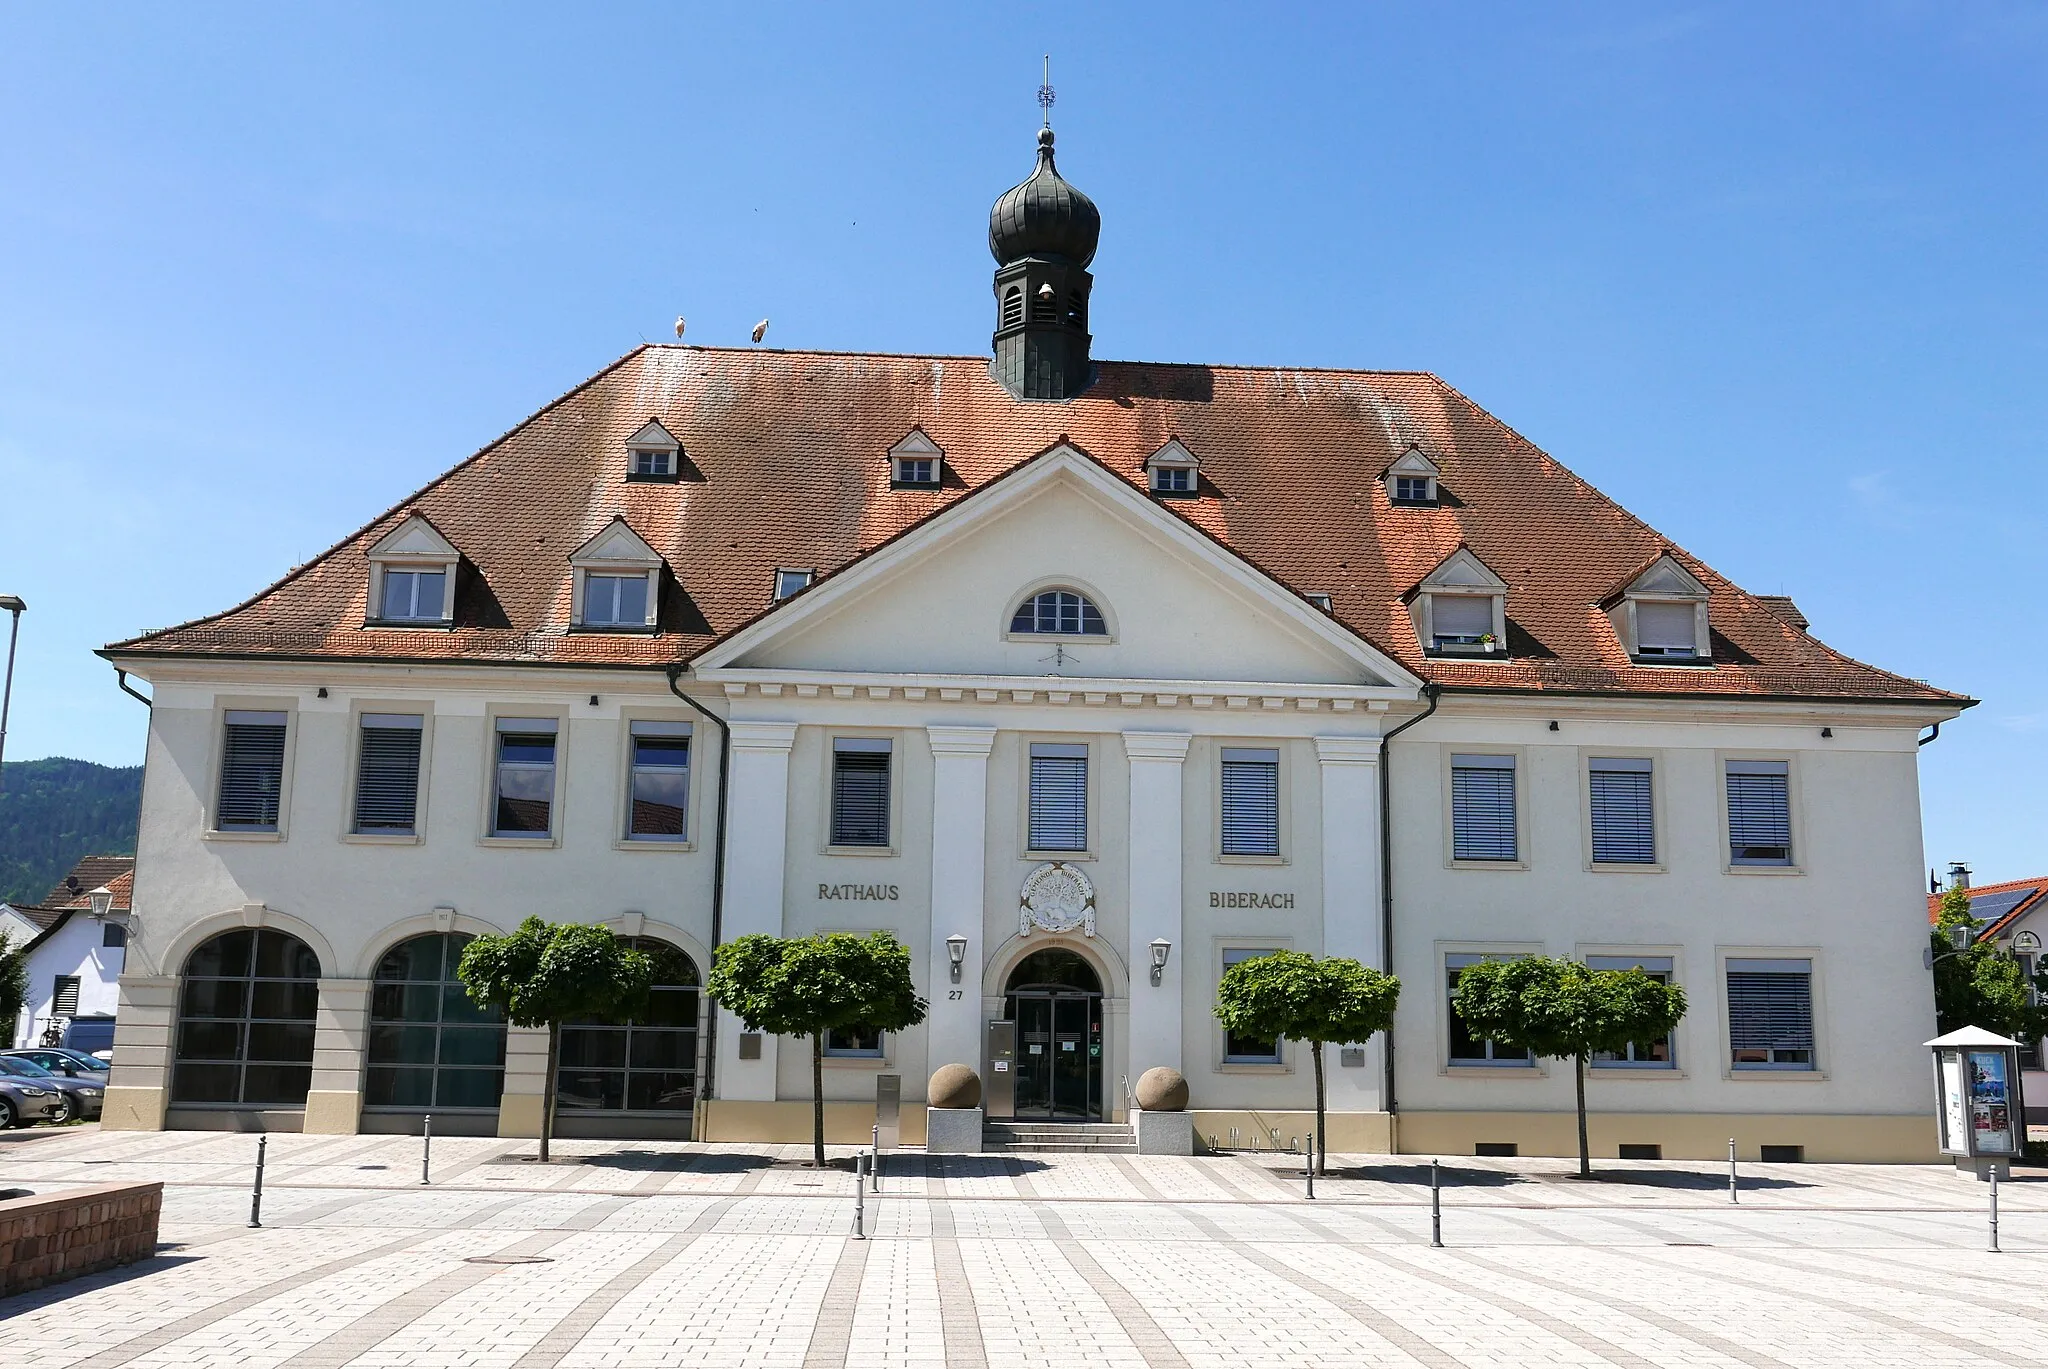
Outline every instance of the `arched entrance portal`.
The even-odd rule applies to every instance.
[[[1014,968],[1006,988],[1006,1015],[1015,1025],[1015,1116],[1020,1120],[1088,1122],[1103,1120],[1103,996],[1099,976],[1081,956],[1064,948],[1049,948],[1031,954]]]

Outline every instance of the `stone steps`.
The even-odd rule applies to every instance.
[[[984,1150],[993,1153],[1137,1153],[1137,1144],[1131,1127],[1125,1124],[1098,1123],[1010,1122],[987,1122],[984,1127]]]

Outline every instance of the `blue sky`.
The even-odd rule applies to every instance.
[[[484,6],[0,6],[0,589],[28,599],[7,756],[139,760],[144,718],[92,647],[232,604],[323,548],[682,313],[694,342],[734,343],[766,315],[773,345],[975,353],[988,341],[987,204],[1030,169],[1039,53],[1053,52],[1062,168],[1105,212],[1093,322],[1101,357],[1432,369],[1748,589],[1794,595],[1823,639],[1864,659],[1986,700],[1922,753],[1929,862],[1969,859],[1982,880],[2048,872],[2048,677],[2038,657],[2048,456],[2046,9],[1985,0],[1967,5],[1174,5]]]

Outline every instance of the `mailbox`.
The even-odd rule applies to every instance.
[[[1958,1168],[1975,1169],[1987,1176],[1997,1161],[2008,1161],[2024,1153],[2026,1129],[2018,1056],[2020,1043],[1981,1028],[1966,1027],[1926,1043],[1933,1051],[1940,1151],[1958,1158]]]

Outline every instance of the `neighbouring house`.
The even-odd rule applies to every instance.
[[[810,1134],[810,1044],[752,1033],[698,992],[714,946],[746,934],[887,930],[910,945],[930,1019],[906,1032],[836,1031],[822,1044],[830,1135],[867,1138],[881,1076],[901,1076],[906,1142],[923,1138],[925,1080],[955,1062],[983,1075],[992,1114],[1024,1121],[1118,1124],[1147,1069],[1181,1070],[1202,1137],[1298,1137],[1312,1124],[1313,1068],[1300,1044],[1225,1034],[1211,1012],[1226,967],[1275,948],[1354,957],[1401,977],[1392,1034],[1329,1050],[1329,1148],[1370,1152],[1572,1154],[1574,1071],[1468,1033],[1453,1006],[1459,975],[1477,960],[1542,953],[1647,970],[1683,985],[1693,1008],[1675,1032],[1593,1061],[1588,1093],[1598,1154],[1831,1159],[1932,1159],[1917,743],[1973,700],[1855,660],[1821,643],[1791,600],[1746,592],[1430,373],[1096,361],[1090,332],[1099,211],[1056,170],[1048,128],[1033,173],[991,210],[990,348],[973,356],[641,345],[240,606],[104,648],[113,665],[152,684],[135,942],[124,977],[107,1127],[417,1131],[532,1136],[541,1116],[548,1038],[475,1008],[455,978],[463,945],[534,915],[606,925],[656,955],[661,988],[646,1021],[575,1023],[560,1041],[563,1132],[788,1142]],[[1699,498],[1747,499],[1697,472]]]
[[[117,982],[124,966],[132,905],[134,856],[89,856],[80,860],[37,906],[7,905],[0,915],[0,928],[27,945],[30,997],[19,1019],[12,1025],[11,1044],[19,1047],[48,1042],[90,1052],[112,1046],[118,998]]]
[[[1972,884],[1970,869],[1959,863],[1950,865],[1946,880],[1950,888],[1959,882],[1969,891],[1971,916],[1979,923],[1975,938],[2015,955],[2028,974],[2048,973],[2048,875],[1981,885]],[[2024,1042],[2020,1055],[2023,1094],[2030,1122],[2048,1122],[2048,1082],[2041,1041]],[[1944,892],[1931,892],[1927,899],[1930,924],[1938,918]]]

